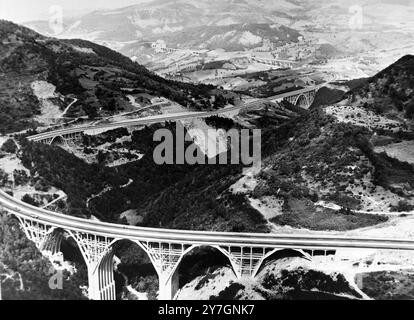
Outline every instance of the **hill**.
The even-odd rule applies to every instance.
[[[242,51],[246,49],[261,47],[267,42],[269,46],[274,47],[282,46],[288,43],[296,43],[301,35],[298,31],[282,25],[261,23],[243,23],[245,24],[213,25],[199,26],[188,28],[184,31],[180,30],[169,33],[165,41],[168,48],[178,48],[205,49],[212,50],[221,49],[227,51]],[[136,43],[126,44],[121,50],[130,56],[139,53],[135,51],[140,48],[142,41],[137,41]],[[144,39],[149,42],[154,42],[161,38],[157,33],[156,35],[146,35]]]
[[[408,55],[403,57],[391,66],[380,72],[369,80],[368,83],[364,84],[353,89],[348,95],[354,104],[359,104],[363,103],[365,107],[380,114],[393,115],[398,115],[407,119],[414,119],[414,55]]]
[[[185,106],[201,109],[210,107],[215,94],[220,94],[211,86],[185,84],[164,79],[150,72],[142,66],[133,62],[128,58],[108,48],[83,40],[61,40],[45,37],[27,28],[5,21],[0,21],[0,132],[7,133],[35,127],[39,125],[48,125],[56,123],[56,119],[67,117],[88,117],[92,119],[97,117],[136,109],[127,97],[128,93],[144,94],[148,97],[164,97]],[[68,105],[72,105],[69,111],[63,112]]]
[[[227,165],[219,166],[155,165],[151,155],[156,146],[152,140],[152,134],[160,126],[153,126],[130,133],[125,130],[86,140],[79,146],[87,150],[106,145],[106,155],[99,154],[100,161],[93,165],[71,159],[64,150],[54,151],[49,147],[23,143],[22,160],[38,179],[43,178],[42,183],[65,191],[69,196],[69,214],[93,215],[107,221],[126,223],[125,214],[133,212],[135,223],[143,226],[206,230],[237,231],[270,231],[269,227],[278,228],[285,226],[315,230],[328,230],[345,231],[367,227],[386,222],[391,214],[414,209],[414,160],[409,152],[413,137],[411,122],[405,118],[379,113],[367,105],[352,105],[352,98],[346,98],[340,102],[324,106],[316,106],[308,112],[302,112],[287,104],[264,104],[248,108],[235,117],[233,122],[210,119],[209,123],[226,127],[239,126],[262,129],[262,171],[255,175],[243,175],[241,166]],[[114,153],[117,148],[145,154],[139,160],[112,168],[106,168],[104,159]],[[399,76],[396,86],[403,86],[408,79]],[[72,175],[73,169],[86,174]],[[381,73],[367,82],[382,78]],[[386,94],[378,93],[378,97],[388,98]],[[170,124],[166,126],[174,131],[174,126]]]
[[[276,21],[281,24],[286,24],[293,20],[289,14],[303,12],[302,4],[284,0],[273,1],[267,0],[260,3],[256,1],[238,1],[228,0],[222,1],[216,0],[212,1],[170,0],[156,0],[136,5],[110,10],[97,10],[79,17],[64,20],[65,27],[62,37],[77,37],[81,35],[91,41],[125,42],[140,40],[150,37],[157,37],[161,38],[168,37],[169,33],[184,31],[191,37],[190,28],[213,26],[217,27],[234,25],[263,23],[273,25]],[[46,21],[35,21],[25,24],[44,34],[54,34]],[[197,39],[197,33],[192,38]]]
[[[411,151],[414,136],[411,110],[413,75],[413,56],[406,56],[372,78],[365,80],[342,97],[341,92],[320,92],[318,101],[307,116],[294,119],[272,133],[273,137],[267,145],[262,147],[267,153],[262,172],[254,178],[243,177],[237,185],[246,184],[248,188],[236,188],[237,194],[244,194],[257,209],[267,216],[276,225],[287,225],[295,227],[318,230],[343,230],[359,228],[386,221],[390,212],[406,212],[414,209],[414,158]],[[338,211],[333,209],[346,208]]]
[[[87,138],[80,146],[87,152],[107,143],[106,152],[98,152],[98,163],[90,164],[76,160],[64,150],[54,151],[49,147],[23,143],[21,155],[23,162],[33,174],[34,184],[42,177],[41,185],[54,186],[68,194],[68,213],[85,216],[93,215],[107,221],[124,222],[122,214],[132,209],[139,213],[139,225],[191,229],[246,231],[269,231],[267,226],[291,226],[317,230],[337,230],[341,231],[375,225],[387,220],[386,214],[395,211],[409,211],[414,206],[413,191],[414,186],[412,160],[408,151],[413,139],[412,124],[408,116],[412,79],[412,56],[407,56],[372,78],[361,82],[341,102],[320,107],[316,106],[309,112],[302,112],[288,105],[263,105],[246,109],[235,118],[237,125],[262,129],[263,169],[255,177],[243,176],[241,166],[156,166],[152,160],[154,145],[152,134],[158,127],[154,126],[131,133],[127,131],[108,133],[92,143]],[[122,87],[139,87],[147,92],[165,87],[166,93],[182,93],[182,85],[195,90],[199,87],[163,80],[123,56],[103,47],[80,40],[60,40],[44,38],[29,30],[8,24],[13,32],[8,31],[9,47],[12,52],[20,52],[21,59],[3,58],[3,69],[25,81],[26,89],[39,74],[61,94],[74,94],[85,113],[99,97],[104,110],[106,94],[100,94],[93,88],[98,87],[100,91],[111,90],[113,100],[122,101]],[[114,156],[116,149],[143,154],[141,158],[115,168],[107,168],[105,158]],[[33,64],[25,58],[29,55],[39,60]],[[396,98],[389,100],[389,93],[396,91]],[[40,65],[47,67],[42,73],[37,69]],[[81,175],[73,175],[74,170],[85,173]],[[382,101],[389,101],[393,103],[388,106]],[[378,108],[379,102],[387,108]],[[181,94],[178,98],[189,99]],[[226,126],[236,125],[230,122]],[[63,62],[58,64],[53,59]]]

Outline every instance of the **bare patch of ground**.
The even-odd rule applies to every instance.
[[[377,114],[372,111],[356,106],[338,105],[330,106],[325,108],[325,112],[330,115],[334,116],[339,122],[349,123],[354,125],[368,128],[372,130],[376,130],[381,129],[390,130],[395,132],[403,129],[401,122],[396,120],[385,117]]]
[[[403,142],[389,144],[384,146],[379,146],[375,147],[374,151],[378,153],[380,153],[385,152],[389,157],[394,158],[402,162],[406,162],[412,164],[414,164],[414,141],[401,141]]]
[[[35,120],[43,124],[54,124],[56,119],[60,117],[62,112],[60,108],[60,105],[62,97],[56,92],[56,87],[53,85],[45,81],[34,81],[31,85],[33,92],[40,102],[41,104],[41,114],[35,117]]]

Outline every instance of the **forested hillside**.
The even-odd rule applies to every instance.
[[[130,110],[132,107],[126,96],[125,90],[132,90],[136,93],[148,94],[157,97],[164,97],[190,108],[202,109],[225,106],[227,97],[220,105],[214,102],[223,98],[224,92],[211,86],[186,84],[163,79],[126,57],[105,47],[83,40],[59,40],[42,36],[27,28],[1,20],[0,25],[0,92],[0,133],[7,133],[35,127],[51,121],[49,118],[63,110],[73,99],[77,99],[67,116],[74,117],[87,116],[91,118]]]
[[[361,85],[353,89],[348,95],[354,102],[364,104],[364,107],[369,108],[381,114],[392,114],[399,113],[404,117],[413,120],[414,116],[414,55],[407,55],[402,58],[392,65],[379,73]]]
[[[62,291],[58,289],[52,290],[49,286],[49,280],[56,272],[51,264],[39,251],[31,241],[29,241],[17,222],[15,218],[9,216],[0,211],[0,281],[2,281],[2,299],[7,300],[73,300],[86,299],[80,287],[86,285],[87,281],[84,270],[71,275],[69,271],[63,271]],[[76,268],[80,269],[85,268],[81,265],[75,264]]]

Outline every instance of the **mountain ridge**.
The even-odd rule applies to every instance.
[[[214,86],[186,84],[161,78],[140,65],[119,53],[110,49],[88,41],[79,39],[61,40],[43,36],[29,29],[7,21],[0,21],[0,65],[1,79],[0,100],[2,104],[0,108],[0,125],[2,132],[18,131],[25,129],[34,128],[33,118],[42,116],[42,110],[51,109],[56,113],[76,97],[77,101],[71,111],[73,117],[86,116],[90,118],[124,110],[128,111],[133,109],[122,88],[131,88],[144,93],[164,97],[187,107],[202,109],[210,107],[214,101],[215,94],[221,93]],[[43,96],[45,87],[49,87],[48,97],[39,97],[33,88],[40,85]],[[44,119],[49,115],[44,114]]]

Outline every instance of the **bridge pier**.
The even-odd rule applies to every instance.
[[[112,245],[116,239],[69,230],[69,234],[76,242],[87,265],[89,286],[88,295],[90,300],[116,300],[116,293],[114,275],[114,266]],[[159,277],[159,300],[173,300],[179,290],[179,265],[186,254],[198,246],[178,243],[170,243],[135,241],[138,245],[146,251]],[[242,247],[230,246],[217,246],[213,246],[228,258],[237,278],[253,278],[257,275],[267,258],[278,252],[287,249],[282,247],[258,247],[246,246]],[[60,245],[63,235],[54,227],[23,218],[17,217],[27,237],[34,242],[41,252],[53,262],[51,258],[60,251]],[[300,249],[292,249],[306,258],[311,259],[310,255]]]
[[[174,272],[173,274],[162,274],[159,278],[159,293],[158,300],[174,300],[175,297],[179,289],[179,276],[178,272]]]
[[[179,275],[177,270],[179,264],[186,253],[192,250],[195,246],[176,243],[166,243],[144,242],[137,242],[147,253],[158,275],[159,281],[159,293],[158,300],[173,300],[179,288]]]
[[[114,268],[113,255],[112,251],[107,253],[100,263],[97,265],[93,263],[87,263],[88,275],[88,285],[89,283],[88,295],[90,300],[116,300],[116,294],[114,276]]]
[[[77,243],[86,263],[88,272],[88,280],[89,286],[88,295],[90,300],[116,300],[116,294],[114,276],[114,269],[113,252],[111,246],[115,239],[89,234],[69,231],[70,234]]]
[[[186,254],[198,246],[194,245],[169,244],[165,243],[140,243],[149,256],[157,272],[159,279],[159,293],[158,300],[173,300],[179,290],[179,273],[178,268],[180,263]],[[258,247],[236,247],[212,246],[224,254],[229,260],[235,274],[238,279],[247,278],[254,278],[267,258],[279,251],[286,250],[282,247],[278,248]],[[292,249],[306,258],[311,260],[311,257],[302,250],[298,249]]]

